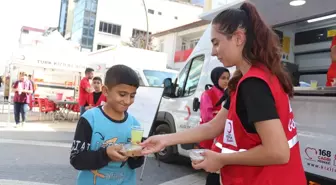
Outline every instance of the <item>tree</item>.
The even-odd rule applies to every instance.
[[[150,34],[149,36],[148,45],[146,49],[146,34],[139,34],[135,37],[130,39],[130,41],[125,43],[124,44],[130,47],[140,48],[141,49],[154,50],[154,47],[152,41],[153,43],[153,39]]]

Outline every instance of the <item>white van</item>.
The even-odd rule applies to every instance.
[[[175,91],[170,93],[165,92],[161,102],[157,118],[152,130],[156,134],[170,133],[183,131],[183,130],[197,126],[200,121],[200,116],[198,104],[199,98],[205,89],[206,84],[211,84],[210,76],[209,76],[212,69],[218,66],[223,66],[223,64],[218,61],[216,57],[212,57],[211,54],[212,45],[210,42],[211,27],[209,26],[200,39],[199,43],[191,54],[187,63],[182,69],[173,83],[177,85]],[[159,159],[165,162],[170,162],[174,161],[177,154],[184,156],[188,156],[188,150],[194,148],[194,144],[188,144],[184,145],[180,145],[166,148],[157,155]],[[232,74],[236,68],[235,67],[229,69]]]
[[[199,98],[204,91],[207,84],[212,84],[209,76],[212,69],[218,66],[224,66],[216,58],[211,56],[212,45],[210,41],[211,35],[211,25],[209,25],[195,48],[186,63],[172,83],[174,88],[166,88],[162,100],[156,119],[151,130],[151,134],[161,134],[179,132],[199,125],[200,121],[199,104]],[[336,184],[336,147],[328,145],[328,143],[335,143],[336,139],[335,128],[333,124],[336,117],[333,117],[334,120],[325,117],[322,111],[335,115],[332,111],[336,111],[336,99],[333,105],[327,104],[326,97],[320,99],[316,96],[312,97],[304,95],[305,101],[302,100],[302,90],[299,96],[294,98],[291,102],[295,115],[298,126],[303,164],[309,180],[309,184]],[[273,11],[267,11],[270,7],[274,7],[275,0],[252,0],[264,16],[271,25],[281,25],[279,24],[298,22],[323,15],[330,11],[330,6],[333,6],[334,13],[336,10],[335,5],[330,1],[323,6],[314,1],[310,1],[304,6],[292,13],[293,11],[287,2],[281,3],[277,1],[278,8],[282,12],[289,11],[287,15],[272,17]],[[188,150],[194,148],[197,144],[184,144],[175,146],[167,147],[156,155],[158,159],[164,162],[173,162],[178,155],[188,156]],[[220,12],[229,7],[239,7],[242,0],[237,1],[221,8],[216,9],[212,12],[204,14],[202,18],[207,20],[211,20]],[[307,148],[316,151],[320,151],[322,158],[316,156],[316,162],[323,163],[319,165],[307,161],[305,156],[307,152]],[[324,129],[309,120],[316,120],[315,116],[321,116],[324,120],[323,125]],[[323,110],[316,110],[317,102],[318,101]],[[228,69],[232,72],[236,69],[233,67]],[[315,112],[305,112],[305,110],[313,111]],[[305,107],[309,104],[312,108]],[[313,114],[322,112],[320,115]],[[336,97],[336,88],[334,93]],[[327,97],[328,100],[334,100]],[[296,56],[294,60],[298,60]],[[326,136],[325,140],[322,136]],[[323,93],[322,91],[316,94]],[[316,65],[311,67],[313,69]],[[329,110],[325,110],[329,107]],[[320,161],[322,159],[326,161]]]

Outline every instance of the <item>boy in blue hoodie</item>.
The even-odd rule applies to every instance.
[[[106,97],[107,101],[105,105],[90,109],[82,115],[78,122],[71,151],[70,162],[75,169],[80,170],[77,179],[77,185],[136,185],[136,179],[135,168],[141,167],[144,162],[144,157],[127,158],[123,152],[122,154],[120,144],[130,143],[131,139],[131,130],[132,126],[140,126],[139,122],[131,115],[127,111],[128,107],[134,102],[136,91],[139,86],[139,80],[135,71],[124,65],[115,65],[106,72],[104,84],[102,91]],[[126,165],[122,165],[125,161]]]

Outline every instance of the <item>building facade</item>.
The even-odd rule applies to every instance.
[[[20,31],[19,42],[19,48],[22,48],[28,46],[37,45],[39,41],[39,39],[45,32],[45,30],[37,28],[35,28],[27,26],[23,26]]]
[[[66,25],[68,16],[67,11],[68,13],[68,4],[69,4],[68,0],[61,0],[60,13],[58,28],[58,30],[61,34],[61,35],[65,36],[66,29]]]
[[[75,1],[73,0],[61,0],[60,13],[59,19],[58,30],[64,38],[65,37],[69,37],[71,34],[73,19],[73,13],[75,5]]]
[[[178,1],[162,0],[145,0],[145,6],[142,0],[125,0],[121,1],[99,0],[94,36],[93,46],[93,50],[97,50],[103,48],[113,45],[117,45],[121,43],[128,43],[140,34],[146,34],[147,30],[147,20],[148,22],[148,31],[151,33],[159,32],[199,20],[198,16],[203,12],[203,8],[192,4]]]
[[[73,13],[73,19],[71,35],[71,40],[81,44],[82,51],[91,51],[93,47],[93,43],[95,28],[96,17],[97,7],[97,0],[76,0],[75,3],[75,7]]]
[[[210,23],[209,21],[200,20],[195,22],[178,27],[164,31],[153,34],[155,44],[159,46],[159,51],[167,53],[168,57],[167,66],[173,69],[179,69],[183,67],[190,54],[192,53],[193,49],[197,44],[199,40]]]

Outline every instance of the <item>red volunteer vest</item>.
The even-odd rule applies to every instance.
[[[88,102],[89,105],[95,107],[102,105],[102,102],[106,102],[106,98],[102,93],[95,105],[94,100],[94,98],[93,93],[90,93],[89,97]]]
[[[214,108],[213,115],[216,116],[216,114],[220,111],[221,107],[221,105],[215,107],[216,103],[220,100],[221,97],[218,97],[215,92],[214,87],[212,88],[207,90],[205,93],[207,93],[211,100],[212,104]],[[211,140],[207,140],[200,142],[200,146],[205,149],[211,149],[212,145],[213,145],[214,141],[213,139],[209,139]],[[204,123],[203,120],[199,123],[202,124]]]
[[[288,142],[290,149],[290,159],[288,163],[283,165],[257,166],[244,166],[238,165],[224,166],[221,170],[221,180],[223,185],[307,185],[304,170],[302,164],[297,136],[297,132],[294,120],[294,118],[288,95],[283,90],[278,80],[275,76],[271,76],[269,71],[263,66],[257,67],[253,66],[242,78],[239,82],[237,88],[238,89],[241,82],[247,78],[252,77],[256,77],[265,81],[269,86],[275,100],[276,108],[288,140]],[[229,149],[235,151],[247,150],[252,148],[261,144],[261,140],[258,134],[247,133],[244,128],[236,112],[236,102],[237,94],[235,91],[231,96],[231,101],[225,126],[222,143],[223,146],[222,153],[227,153]]]

